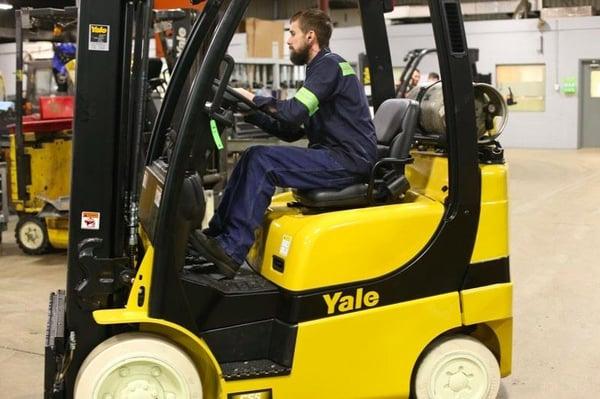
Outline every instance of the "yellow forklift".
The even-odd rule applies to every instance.
[[[235,61],[225,53],[250,0],[208,0],[177,63],[155,125],[139,191],[139,227],[123,216],[138,206],[125,200],[136,197],[136,151],[125,151],[139,141],[140,106],[129,108],[140,92],[128,90],[147,45],[151,6],[147,1],[81,0],[80,15],[78,71],[73,166],[70,231],[67,290],[51,293],[45,361],[45,397],[86,399],[127,398],[287,399],[448,398],[476,399],[497,397],[501,377],[511,373],[512,325],[512,285],[509,273],[508,243],[507,170],[495,131],[483,138],[494,126],[479,125],[478,112],[494,113],[491,106],[476,107],[459,0],[430,0],[429,6],[442,79],[444,131],[432,134],[422,127],[422,114],[429,100],[396,99],[389,46],[383,14],[393,6],[388,0],[359,0],[365,44],[372,71],[372,96],[381,157],[367,182],[336,191],[285,192],[274,197],[247,262],[232,280],[220,275],[193,239],[206,211],[203,180],[209,160],[220,148],[220,133],[235,122],[231,111],[262,112],[227,86]],[[130,50],[132,32],[139,30],[140,52]],[[481,120],[493,120],[503,115],[489,115]]]
[[[52,248],[66,249],[68,241],[68,222],[73,114],[73,97],[70,93],[66,70],[62,73],[58,72],[59,65],[75,57],[75,46],[69,40],[68,29],[72,29],[77,17],[76,8],[70,7],[64,9],[43,8],[37,9],[24,8],[16,11],[16,102],[16,122],[10,127],[10,147],[9,158],[11,205],[19,217],[15,231],[16,242],[26,254],[37,255],[45,253]],[[23,44],[24,40],[37,40],[52,41],[57,59],[30,60],[24,63]],[[26,96],[22,96],[25,77],[27,85]],[[24,108],[30,109],[35,113],[24,115]],[[58,48],[68,48],[68,55]],[[62,61],[58,59],[60,53],[63,57]],[[20,104],[31,104],[30,108]]]

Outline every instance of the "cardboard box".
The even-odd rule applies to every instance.
[[[272,58],[278,54],[273,54],[273,42],[278,42],[277,46],[279,50],[279,54],[276,58],[283,58],[284,54],[284,21],[275,21],[263,20],[255,18],[246,18],[241,27],[242,32],[245,31],[247,35],[247,57],[252,58]]]
[[[577,6],[575,7],[561,7],[543,8],[541,11],[541,18],[545,19],[552,18],[572,17],[587,16],[591,16],[595,15],[595,9],[591,6]]]

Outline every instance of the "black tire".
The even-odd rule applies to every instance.
[[[46,224],[44,220],[38,217],[29,215],[21,215],[15,229],[15,239],[18,245],[25,254],[32,255],[40,255],[46,253],[51,249]]]

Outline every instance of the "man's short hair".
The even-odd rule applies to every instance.
[[[333,26],[331,19],[325,12],[317,8],[311,8],[305,10],[299,11],[290,18],[290,22],[299,21],[299,26],[303,32],[307,32],[311,30],[315,32],[319,46],[322,48],[329,47],[329,42],[332,34]]]

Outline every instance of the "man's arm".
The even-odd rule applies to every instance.
[[[254,96],[253,94],[242,89],[236,89],[242,94],[260,108],[264,109],[268,109],[269,112],[278,114],[279,119],[290,125],[299,127],[306,122],[318,111],[320,102],[324,101],[334,92],[338,79],[341,75],[339,64],[334,60],[327,59],[314,66],[315,69],[311,71],[304,84],[292,99],[284,100],[280,100],[270,97]]]
[[[305,132],[301,127],[301,126],[289,123],[272,118],[265,114],[260,112],[251,112],[244,117],[245,121],[253,124],[261,128],[266,132],[287,142],[292,142],[300,139],[305,136]],[[236,88],[235,90],[249,100],[252,101],[256,98],[271,98],[267,97],[256,96],[252,93],[242,88]],[[270,109],[269,112],[276,112],[275,109]]]
[[[294,125],[283,123],[283,122],[270,117],[263,113],[259,112],[252,112],[244,117],[245,121],[253,124],[261,128],[266,132],[286,142],[293,142],[299,140],[306,134],[303,128]]]

